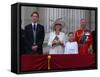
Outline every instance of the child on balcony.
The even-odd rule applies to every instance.
[[[68,37],[68,42],[66,42],[65,47],[64,55],[65,54],[78,54],[78,45],[76,41],[74,41],[75,37],[74,39],[74,33],[72,32],[71,31],[68,35],[69,39]]]

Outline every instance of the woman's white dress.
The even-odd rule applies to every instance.
[[[52,43],[56,36],[57,38],[58,36],[58,38],[65,46],[65,40],[66,42],[65,38],[66,40],[65,33],[61,32],[60,31],[59,35],[55,35],[57,34],[55,32],[51,32],[49,36],[48,45],[50,49],[49,52],[49,54],[64,54],[64,47],[60,45],[54,46],[56,47],[52,47]]]

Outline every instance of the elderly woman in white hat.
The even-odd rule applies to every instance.
[[[65,33],[62,32],[62,23],[58,21],[54,23],[53,32],[50,33],[48,43],[49,48],[50,46],[49,54],[64,54],[65,38]]]

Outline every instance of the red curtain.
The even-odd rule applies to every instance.
[[[49,62],[49,66],[48,64],[48,59],[49,61],[48,56],[49,55],[36,55],[32,54],[34,55],[22,55],[21,58],[21,71],[24,71],[22,72],[27,71],[33,71],[40,70],[38,71],[43,70],[48,70],[48,65],[50,68],[51,70],[62,69],[62,70],[65,69],[70,69],[73,68],[71,69],[78,68],[83,68],[87,67],[96,66],[95,63],[95,55],[91,54],[93,55],[89,54],[81,55],[50,55],[51,57]]]

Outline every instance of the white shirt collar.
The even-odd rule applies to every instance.
[[[32,25],[36,24],[35,25],[37,26],[37,23],[34,23],[32,21]]]

